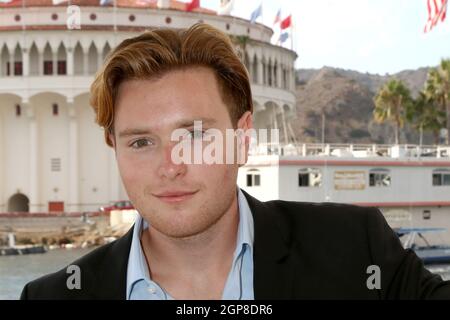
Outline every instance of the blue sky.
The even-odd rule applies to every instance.
[[[283,17],[292,12],[294,25],[294,48],[298,54],[296,68],[319,68],[323,65],[379,74],[392,73],[407,69],[414,69],[425,66],[436,66],[442,58],[450,58],[450,9],[444,22],[437,25],[431,32],[424,34],[423,29],[427,19],[426,0],[240,0],[236,0],[232,15],[248,19],[252,11],[262,2],[263,6],[263,17],[257,20],[271,27],[277,10],[281,7]],[[201,6],[217,10],[220,0],[201,0]],[[288,39],[285,46],[290,47],[291,43]]]

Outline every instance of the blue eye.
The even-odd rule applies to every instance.
[[[134,149],[139,149],[152,145],[152,142],[147,139],[139,139],[135,141],[131,144],[131,147]]]

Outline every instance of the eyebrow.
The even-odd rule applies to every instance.
[[[216,119],[210,118],[192,118],[194,119],[186,120],[181,120],[177,122],[176,121],[175,127],[178,128],[184,128],[194,126],[194,121],[202,121],[202,125],[205,124],[212,124],[217,122]]]
[[[152,133],[151,130],[144,128],[127,128],[119,133],[119,138],[127,137],[130,136],[141,135],[150,134]]]
[[[213,124],[217,122],[216,119],[210,118],[195,118],[188,120],[184,119],[179,121],[175,123],[175,127],[178,128],[182,128],[193,127],[194,125],[194,121],[202,121],[202,126],[205,124]],[[141,135],[151,134],[154,132],[149,128],[141,127],[136,127],[138,128],[129,128],[125,129],[118,134],[119,139],[120,138],[132,136]]]

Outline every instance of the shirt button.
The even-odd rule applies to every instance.
[[[149,293],[154,294],[156,294],[156,289],[152,287],[151,287],[149,288],[148,289]]]

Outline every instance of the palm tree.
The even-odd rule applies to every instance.
[[[428,74],[427,85],[427,90],[436,102],[440,104],[445,113],[445,122],[443,126],[446,127],[447,131],[446,144],[450,144],[450,59],[442,59],[439,67],[431,69]]]
[[[420,145],[422,145],[422,139],[424,131],[429,131],[433,133],[434,139],[436,144],[440,143],[439,142],[439,132],[442,127],[445,120],[445,114],[442,110],[438,104],[433,98],[426,90],[428,87],[426,89],[420,92],[418,97],[411,103],[407,109],[406,116],[408,122],[412,123],[415,128],[419,130],[420,134]]]
[[[399,144],[399,129],[403,127],[404,122],[406,115],[406,111],[412,101],[410,90],[402,81],[396,79],[392,79],[381,88],[374,98],[375,108],[373,112],[375,121],[379,123],[387,121],[393,122],[395,130],[395,144]]]

